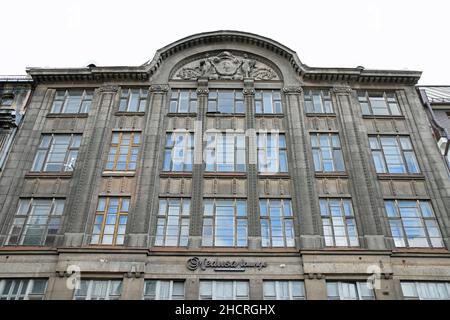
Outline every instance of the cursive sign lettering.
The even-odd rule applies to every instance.
[[[194,271],[198,269],[204,271],[209,268],[213,269],[216,271],[245,271],[246,268],[255,268],[261,270],[267,266],[266,262],[258,261],[254,262],[250,262],[243,260],[226,260],[222,261],[216,260],[210,260],[206,258],[201,259],[198,257],[193,257],[188,260],[186,265],[189,270]]]

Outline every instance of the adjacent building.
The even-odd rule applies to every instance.
[[[363,68],[316,68],[302,63],[294,51],[273,40],[258,35],[234,31],[217,31],[188,36],[157,51],[153,59],[138,67],[89,67],[64,69],[33,68],[27,70],[34,89],[0,178],[0,299],[413,299],[450,298],[450,180],[415,87],[421,73],[416,71],[370,70]]]

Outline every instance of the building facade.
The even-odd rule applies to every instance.
[[[28,69],[35,88],[0,179],[0,297],[34,299],[388,299],[450,298],[450,213],[450,182],[415,87],[421,72],[348,68],[313,68],[302,63],[295,52],[276,41],[253,34],[233,31],[218,31],[189,36],[158,50],[153,59],[139,67],[89,67],[76,69]],[[368,279],[374,280],[374,288],[366,285]]]

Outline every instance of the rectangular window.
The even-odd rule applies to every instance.
[[[32,170],[34,172],[58,172],[73,171],[74,169],[81,141],[81,134],[43,134],[33,163]]]
[[[79,289],[75,290],[74,296],[74,300],[119,300],[122,290],[122,280],[81,280]]]
[[[226,133],[216,132],[210,133],[206,132],[206,161],[205,171],[210,172],[245,172],[246,168],[246,160],[245,137],[245,133]]]
[[[401,281],[401,286],[404,298],[404,299],[409,300],[450,300],[450,282],[425,282],[421,281],[419,282]]]
[[[247,246],[247,209],[245,200],[208,199],[204,199],[203,227],[202,244],[204,246],[244,247]]]
[[[345,168],[342,151],[339,135],[334,133],[311,133],[311,139],[312,149],[315,171],[318,172],[344,172]]]
[[[258,133],[257,138],[258,169],[262,173],[284,173],[288,171],[287,149],[285,135],[276,133]]]
[[[410,138],[407,136],[369,136],[369,142],[372,153],[373,160],[376,168],[376,172],[380,173],[403,174],[407,173],[411,174],[420,173],[420,169],[414,152]]]
[[[260,201],[260,215],[261,227],[262,247],[294,247],[295,245],[294,235],[293,216],[291,205],[291,201],[287,199],[264,199]]]
[[[249,300],[249,285],[248,281],[222,281],[200,280],[200,300]]]
[[[188,246],[189,228],[190,206],[190,199],[178,199],[170,198],[168,199],[159,199],[159,211],[158,215],[156,237],[155,242],[155,246]]]
[[[169,111],[171,113],[197,113],[197,95],[196,90],[172,90],[171,98],[170,102]]]
[[[363,281],[357,282],[327,282],[327,292],[329,300],[374,300],[375,298],[373,290],[369,288],[367,282]]]
[[[283,114],[281,96],[280,91],[276,90],[260,90],[255,93],[255,114]]]
[[[127,88],[123,88],[120,92],[120,96],[119,111],[124,112],[145,112],[146,108],[148,93],[148,89],[138,88],[131,89]]]
[[[105,170],[122,171],[132,171],[136,170],[136,167],[140,144],[141,135],[140,132],[113,132]]]
[[[124,240],[128,216],[130,199],[129,198],[115,197],[100,197],[99,199],[95,217],[91,241],[91,244],[110,245],[124,245]]]
[[[167,133],[166,136],[165,152],[164,157],[163,171],[181,171],[188,172],[192,171],[193,162],[194,144],[194,134],[187,132],[174,132],[172,133]]]
[[[319,200],[323,226],[323,230],[325,239],[325,244],[328,246],[357,246],[359,245],[355,219],[353,211],[352,204],[350,199],[340,199],[328,198]]]
[[[263,281],[264,300],[305,300],[305,292],[304,285],[303,281],[295,281],[292,280],[288,281]]]
[[[442,238],[438,224],[429,201],[415,200],[391,200],[385,202],[385,206],[392,234],[396,247],[435,247],[439,248],[444,247]]]
[[[395,92],[378,92],[362,91],[358,91],[358,99],[361,106],[363,115],[386,116],[395,116],[402,115],[398,104],[397,99]]]
[[[243,95],[242,90],[210,90],[208,96],[208,113],[238,114],[244,114],[245,112],[244,99]]]
[[[93,97],[94,90],[83,90],[56,90],[56,92],[51,109],[51,113],[73,113],[71,114],[80,113],[88,113],[90,109]]]
[[[43,300],[45,293],[47,285],[47,279],[2,279],[0,282],[0,300]]]
[[[330,92],[327,90],[306,90],[304,96],[306,113],[325,114],[334,114]]]
[[[64,208],[64,199],[30,198],[32,199],[20,199],[18,209],[14,219],[13,224],[8,237],[7,244],[9,245],[42,246],[52,246],[60,227]]]
[[[184,300],[184,280],[145,280],[144,300]]]

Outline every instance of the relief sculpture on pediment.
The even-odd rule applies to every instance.
[[[251,58],[246,53],[241,56],[237,56],[227,51],[224,51],[214,56],[207,54],[202,58],[188,63],[177,70],[174,74],[173,79],[190,80],[196,80],[200,78],[206,78],[211,80],[220,79],[242,80],[244,78],[252,78],[256,80],[280,80],[277,74],[272,68],[261,62]]]

